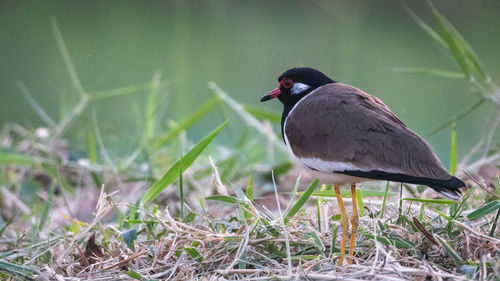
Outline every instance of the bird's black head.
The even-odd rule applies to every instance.
[[[261,102],[276,98],[277,98],[284,104],[294,104],[306,95],[318,87],[336,82],[321,72],[312,68],[304,67],[298,67],[289,69],[279,76],[278,80],[279,84],[278,87],[263,97],[262,96]]]

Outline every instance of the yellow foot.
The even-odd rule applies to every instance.
[[[359,219],[357,207],[356,187],[355,183],[351,185],[352,196],[352,200],[353,212],[351,217],[350,220],[352,228],[352,231],[350,239],[349,251],[348,264],[352,264],[356,239],[358,227],[358,221]]]
[[[340,186],[337,184],[334,186],[338,204],[340,211],[341,218],[340,219],[340,223],[342,227],[342,234],[341,245],[340,249],[341,255],[339,261],[339,265],[343,265],[344,256],[347,242],[347,238],[349,225],[349,221],[348,217],[342,197],[340,193]]]

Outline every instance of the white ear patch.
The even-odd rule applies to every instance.
[[[305,91],[310,88],[310,86],[306,84],[298,82],[297,82],[293,84],[293,86],[290,91],[291,91],[292,94],[299,94]]]

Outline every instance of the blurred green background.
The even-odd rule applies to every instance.
[[[168,120],[180,120],[196,110],[213,95],[206,86],[209,81],[214,81],[236,100],[281,112],[280,102],[259,104],[259,98],[277,85],[276,77],[289,67],[309,66],[319,69],[336,80],[353,85],[381,98],[407,125],[420,134],[424,135],[475,101],[465,81],[397,73],[393,67],[423,67],[457,70],[454,64],[423,31],[403,8],[405,4],[428,24],[436,26],[426,1],[249,1],[4,1],[0,5],[1,74],[0,79],[0,124],[15,122],[33,128],[44,125],[25,100],[16,83],[22,81],[42,107],[56,120],[61,114],[61,105],[76,100],[76,92],[70,81],[50,26],[51,16],[56,19],[85,90],[97,91],[150,82],[155,70],[160,70],[167,85],[161,91],[164,116],[159,125],[163,129],[168,128]],[[500,68],[497,51],[500,44],[500,1],[450,1],[435,1],[436,8],[448,18],[469,42],[486,64],[494,80],[499,82]],[[141,134],[141,113],[147,96],[138,94],[91,102],[90,109],[95,108],[100,128],[105,136],[106,147],[118,154],[130,153]],[[480,109],[458,123],[457,130],[459,156],[469,150],[484,130],[485,110]],[[84,129],[90,120],[92,110],[87,110],[66,135],[72,141],[69,147],[76,151],[85,149]],[[188,138],[197,140],[226,118],[222,112],[217,110],[188,130]],[[428,138],[445,165],[449,162],[450,128]],[[240,130],[244,121],[232,118],[230,131]],[[227,142],[229,138],[226,134],[217,141]]]

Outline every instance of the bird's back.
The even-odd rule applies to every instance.
[[[338,163],[349,163],[350,169],[346,171],[332,171],[330,166],[326,165],[320,172],[330,173],[335,172],[353,172],[355,176],[379,179],[388,179],[392,176],[398,181],[405,182],[405,178],[420,178],[432,180],[445,181],[453,178],[443,167],[427,142],[407,127],[400,119],[396,117],[382,101],[354,87],[340,83],[332,83],[320,87],[306,96],[292,109],[285,122],[284,130],[290,148],[297,159],[319,159],[323,161]]]

